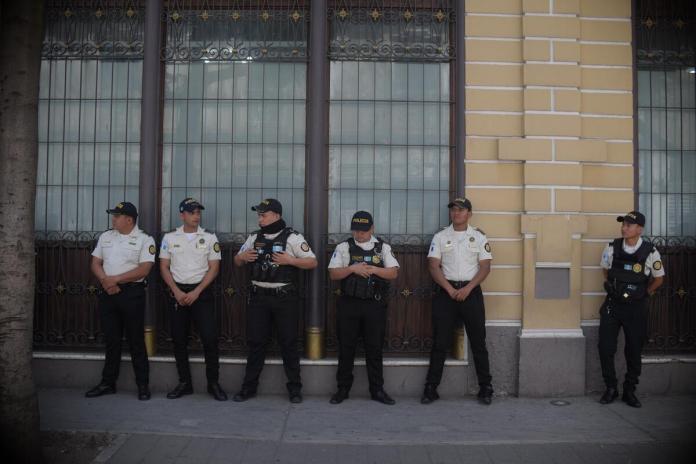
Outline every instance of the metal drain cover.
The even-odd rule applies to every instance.
[[[566,406],[572,404],[568,401],[562,400],[553,400],[549,403],[555,406]]]

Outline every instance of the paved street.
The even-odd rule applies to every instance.
[[[40,390],[42,430],[108,432],[117,438],[97,456],[96,462],[121,463],[400,463],[461,463],[476,462],[499,463],[524,462],[545,463],[692,462],[696,448],[692,442],[696,432],[696,397],[643,397],[644,408],[633,409],[620,402],[607,406],[600,406],[593,397],[568,398],[569,405],[555,406],[550,399],[497,398],[491,407],[480,406],[472,397],[445,398],[429,406],[420,405],[417,398],[397,398],[397,406],[389,407],[363,398],[352,398],[340,405],[329,405],[328,397],[307,397],[302,404],[292,405],[282,396],[257,397],[245,403],[216,402],[206,395],[196,394],[177,400],[167,400],[162,392],[155,392],[151,402],[138,402],[131,391],[94,399],[84,399],[82,391],[67,389]]]

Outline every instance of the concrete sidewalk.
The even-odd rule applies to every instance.
[[[496,398],[490,407],[480,405],[471,397],[446,398],[427,406],[421,405],[416,397],[397,398],[397,405],[390,407],[362,398],[352,398],[340,405],[329,405],[328,397],[307,397],[301,405],[291,405],[284,396],[260,396],[245,403],[217,402],[206,395],[197,394],[176,400],[167,400],[162,392],[156,392],[150,402],[138,402],[131,391],[94,399],[85,399],[81,390],[63,389],[44,389],[39,392],[42,430],[108,432],[119,437],[97,457],[97,462],[121,463],[144,462],[148,463],[191,462],[259,463],[274,462],[366,463],[553,462],[571,463],[626,462],[693,462],[696,449],[692,441],[696,434],[696,396],[644,397],[643,409],[633,409],[620,402],[607,406],[600,406],[594,397],[565,398],[570,404],[558,407],[549,399]]]

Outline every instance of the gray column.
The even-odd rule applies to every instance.
[[[465,1],[456,1],[455,14],[456,21],[455,26],[454,42],[456,46],[454,68],[455,84],[454,88],[455,102],[454,126],[455,134],[454,161],[455,177],[455,191],[458,196],[463,196],[465,188],[465,161],[466,125],[465,114],[466,110],[465,87]]]
[[[324,356],[324,333],[326,314],[326,297],[325,293],[327,266],[326,254],[328,214],[328,157],[327,146],[328,124],[328,84],[329,80],[328,45],[327,0],[312,0],[311,5],[310,28],[310,57],[308,73],[308,98],[309,102],[308,121],[308,141],[306,167],[306,204],[307,234],[318,260],[318,267],[310,272],[305,321],[305,351],[308,358],[318,359]]]
[[[145,12],[144,51],[141,115],[141,127],[139,189],[139,227],[156,238],[159,231],[159,212],[158,208],[160,169],[159,149],[161,128],[160,87],[161,68],[160,59],[161,21],[162,3],[158,0],[147,0]],[[156,345],[155,319],[155,296],[159,283],[156,272],[151,272],[145,316],[145,339],[149,355],[154,354]]]

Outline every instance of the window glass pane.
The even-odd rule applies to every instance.
[[[408,235],[410,240],[416,239],[424,242],[447,221],[447,216],[441,214],[441,200],[448,197],[449,173],[448,159],[449,155],[449,96],[443,94],[440,82],[449,85],[449,66],[440,64],[342,61],[331,64],[329,175],[329,233],[334,236],[329,240],[341,240],[349,231],[350,219],[357,208],[373,212],[377,234],[383,236]]]
[[[164,229],[176,227],[179,223],[176,207],[185,196],[195,196],[206,206],[203,227],[216,229],[219,234],[245,234],[256,228],[256,217],[249,208],[266,196],[274,196],[284,203],[284,219],[301,230],[304,211],[304,184],[305,126],[304,91],[297,90],[306,86],[304,64],[291,63],[219,62],[192,61],[165,65],[176,70],[165,74],[165,87],[173,89],[172,97],[165,94],[164,109],[171,109],[171,116],[165,116],[164,134],[174,140],[170,155],[166,152],[163,157],[163,192],[162,223]],[[177,93],[176,79],[187,76],[186,93]]]

